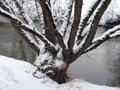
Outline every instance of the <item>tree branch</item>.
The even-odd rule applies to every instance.
[[[24,30],[29,32],[35,35],[41,39],[45,44],[51,47],[57,48],[54,46],[54,44],[53,44],[46,39],[48,38],[46,38],[41,34],[38,32],[33,29],[35,28],[32,28],[24,23],[16,17],[13,15],[7,12],[0,7],[0,14],[6,17],[15,22],[17,27],[22,28]],[[22,29],[20,29],[18,29],[20,30]],[[23,31],[21,31],[21,32],[22,32]],[[54,50],[55,50],[55,49],[54,48]]]
[[[17,25],[16,27],[16,22],[15,22],[11,20],[11,24],[13,25],[15,29],[18,33],[25,41],[38,55],[40,51],[38,44],[31,38],[29,34],[25,32],[21,27],[20,29]]]
[[[89,19],[92,15],[95,10],[98,6],[101,1],[102,0],[97,0],[95,3],[90,9],[87,13],[85,17],[83,19],[80,25],[79,30],[79,34],[77,38],[77,40],[78,44],[79,44],[82,38],[82,35],[81,35],[85,27],[86,26]]]
[[[73,4],[74,0],[67,0],[66,3],[67,1],[66,6],[67,4],[67,9],[64,15],[63,14],[63,18],[62,22],[63,22],[59,31],[62,36],[65,37],[65,33],[66,34],[69,22],[71,16]]]
[[[75,42],[75,38],[78,28],[81,17],[81,13],[83,0],[75,0],[75,5],[74,18],[71,30],[68,42],[68,46],[70,50],[71,52],[72,50]]]
[[[40,4],[42,9],[44,22],[45,26],[45,34],[47,39],[55,45],[56,43],[56,37],[54,32],[56,28],[55,24],[54,23],[52,16],[52,14],[47,4],[46,5],[46,0],[39,0],[39,4]]]
[[[1,0],[0,3],[0,7],[3,8],[5,9],[3,10],[5,10],[12,14],[13,13],[15,12],[11,9],[13,8],[10,8],[9,4],[5,1],[7,0]]]
[[[33,26],[33,22],[29,16],[25,11],[25,8],[24,10],[22,3],[23,5],[22,1],[18,0],[13,0],[19,12],[23,19],[24,22],[25,20],[25,23],[31,26]]]
[[[96,48],[100,45],[104,43],[106,41],[110,39],[112,39],[120,36],[120,25],[118,25],[114,27],[113,28],[108,30],[99,37],[94,39],[92,42],[92,45],[87,48],[83,53],[89,52],[90,51]]]
[[[45,30],[46,38],[54,44],[57,44],[58,41],[58,43],[61,47],[63,50],[63,52],[67,50],[67,48],[65,44],[64,43],[63,39],[61,35],[58,31],[57,29],[58,29],[55,25],[53,20],[51,11],[50,10],[45,1],[46,0],[39,0],[39,2],[41,6],[43,14],[45,26],[46,27]]]
[[[92,40],[93,40],[98,26],[100,20],[103,14],[107,8],[111,1],[112,0],[105,0],[101,1],[101,2],[98,7],[94,15],[92,17],[94,18],[91,18],[90,32],[89,30],[88,33],[85,43],[82,47],[85,49],[90,45],[92,44]]]
[[[107,8],[111,1],[112,0],[102,0],[97,9],[97,11],[96,9],[91,19],[91,21],[89,25],[90,25],[90,29],[89,30],[86,34],[84,38],[85,38],[85,40],[83,44],[82,44],[80,49],[79,50],[75,55],[73,60],[70,62],[74,62],[74,60],[76,60],[84,51],[85,50],[92,44],[92,39],[93,41],[97,28],[97,27],[101,18],[103,14]]]
[[[22,17],[22,20],[27,24],[33,28],[34,28],[35,31],[37,31],[37,29],[33,22],[33,21],[30,17],[25,9],[26,8],[23,8],[24,1],[17,0],[13,0],[15,4],[17,9],[18,9],[19,12]],[[33,36],[35,38],[33,38],[39,45],[38,41],[39,42],[36,36],[32,34],[28,36],[31,37]],[[27,31],[26,34],[28,33]]]
[[[38,17],[40,26],[43,30],[44,31],[45,26],[44,25],[43,16],[41,6],[40,8],[39,0],[35,0],[35,4]]]
[[[33,50],[39,54],[39,50],[40,52],[38,44],[33,40],[29,34],[26,34],[28,33],[22,30],[24,29],[22,29],[17,26],[16,27],[16,22],[15,22],[11,19],[10,21],[13,26],[18,33],[27,43]],[[2,2],[0,2],[2,8],[5,8],[6,12],[7,10],[9,13],[13,13],[10,15],[15,14],[14,10],[11,8],[9,6],[5,0]],[[3,9],[3,10],[4,10],[4,9]]]

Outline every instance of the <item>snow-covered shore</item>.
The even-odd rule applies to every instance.
[[[3,56],[0,55],[0,90],[120,90],[120,88],[114,87],[114,88],[112,87],[96,85],[89,83],[83,80],[78,79],[74,79],[71,81],[65,84],[62,84],[60,85],[53,81],[47,77],[41,74],[41,78],[40,79],[34,78],[32,74],[35,69],[35,67],[29,63],[22,61],[17,60]]]

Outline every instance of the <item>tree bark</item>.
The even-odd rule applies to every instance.
[[[47,76],[51,78],[51,79],[55,81],[59,84],[66,83],[68,80],[69,79],[66,73],[67,69],[67,68],[62,69],[64,70],[60,70],[56,68],[57,69],[53,72],[56,74],[46,74]]]
[[[38,69],[34,72],[34,76],[38,78],[39,78],[37,74],[36,75],[37,71],[39,72],[40,71],[45,74],[50,78],[55,81],[59,84],[61,84],[67,82],[69,78],[66,73],[68,69],[69,65],[69,63],[67,62],[63,62],[61,66],[60,67],[54,66],[54,62],[55,60],[49,62],[49,59],[48,61],[46,60],[42,63],[41,64],[41,65],[36,68]]]

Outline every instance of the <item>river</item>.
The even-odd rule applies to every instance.
[[[10,21],[6,21],[6,19],[0,16],[0,55],[4,55],[10,57],[16,58],[16,59],[28,61],[28,62],[33,63],[35,59],[36,53],[30,48],[29,47],[24,41],[17,33],[9,22]]]
[[[120,84],[120,39],[113,39],[115,40],[110,40],[105,43],[104,44],[100,46],[96,49],[82,56],[76,61],[72,64],[70,66],[68,72],[67,72],[70,77],[75,78],[79,78],[95,84],[105,85],[114,86],[119,86]],[[31,63],[33,63],[35,59],[35,55],[34,51],[32,51],[22,39],[14,30],[10,23],[2,22],[0,22],[0,55],[4,55],[6,56],[15,58],[21,60],[27,61]],[[102,27],[98,27],[98,34],[95,36],[98,36],[104,32],[106,30]]]

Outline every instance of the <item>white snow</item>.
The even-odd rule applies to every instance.
[[[111,3],[106,11],[101,19],[100,24],[104,25],[106,21],[107,22],[109,20],[117,20],[118,17],[116,16],[120,15],[120,5],[119,7],[120,3],[120,0],[112,0]]]
[[[0,55],[0,90],[120,90],[120,88],[114,87],[114,88],[112,87],[96,85],[89,83],[83,80],[77,79],[72,79],[74,80],[67,82],[69,83],[62,84],[60,85],[53,81],[47,77],[45,75],[41,74],[41,78],[36,78],[32,75],[34,70],[35,70],[35,67],[29,63],[22,61],[17,60],[3,56]]]
[[[107,29],[109,30],[104,33],[99,37],[95,38],[92,42],[92,43],[99,42],[97,41],[101,40],[105,39],[106,36],[110,36],[111,38],[115,36],[118,36],[120,33],[120,25],[119,25],[115,26],[115,27],[111,29]]]

